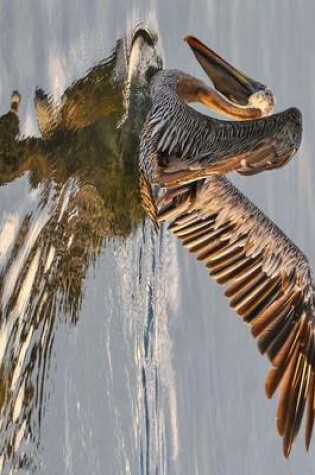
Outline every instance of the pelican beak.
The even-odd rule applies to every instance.
[[[258,97],[259,101],[264,101],[269,104],[271,110],[275,104],[270,90],[263,84],[254,80],[235,68],[196,38],[192,36],[187,36],[185,40],[191,48],[196,58],[207,75],[211,80],[218,91],[231,101],[242,106],[248,106],[252,104],[254,98]]]

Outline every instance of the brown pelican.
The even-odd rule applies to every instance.
[[[246,76],[225,61],[195,38],[190,36],[185,39],[191,47],[202,66],[218,90],[211,88],[202,81],[178,70],[163,70],[154,75],[151,82],[151,92],[152,106],[143,130],[140,152],[140,166],[149,176],[153,183],[170,186],[204,177],[210,174],[236,171],[242,174],[249,175],[283,166],[289,161],[299,148],[302,132],[302,117],[299,109],[291,108],[277,114],[269,115],[273,112],[274,101],[271,91],[262,84]],[[198,112],[187,104],[195,102],[202,103],[211,109],[239,121],[218,120]]]
[[[308,450],[313,429],[315,410],[315,291],[307,258],[275,224],[220,174],[232,170],[247,174],[255,173],[284,165],[298,148],[301,140],[301,113],[296,109],[289,109],[280,114],[258,119],[251,118],[270,114],[273,104],[271,93],[260,84],[246,77],[195,39],[189,37],[188,42],[193,47],[198,59],[224,97],[193,78],[175,71],[159,73],[152,85],[152,109],[145,126],[142,147],[143,168],[152,173],[153,180],[168,186],[158,201],[158,220],[170,222],[169,228],[196,257],[203,262],[217,282],[226,286],[225,294],[233,308],[250,327],[253,336],[257,338],[260,351],[269,357],[272,367],[266,378],[266,394],[270,399],[278,388],[280,394],[277,415],[277,429],[283,440],[284,455],[288,457],[301,424],[306,405],[305,443]],[[185,103],[197,98],[209,104],[223,104],[221,111],[238,119],[251,119],[241,123],[219,121],[206,117],[191,109]],[[144,167],[147,159],[149,166]]]

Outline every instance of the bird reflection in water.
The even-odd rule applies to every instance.
[[[57,315],[66,315],[73,324],[78,320],[82,302],[84,281],[90,266],[94,264],[108,238],[114,237],[124,239],[145,219],[140,199],[137,155],[139,135],[149,105],[148,83],[144,73],[148,66],[159,69],[161,61],[156,50],[156,39],[147,30],[139,28],[131,39],[126,37],[118,41],[113,53],[65,91],[58,107],[40,87],[36,89],[34,102],[40,137],[19,138],[18,110],[21,96],[16,92],[12,93],[11,110],[0,118],[0,185],[6,185],[23,176],[28,178],[31,191],[38,199],[38,208],[27,214],[14,230],[5,225],[0,236],[1,245],[6,245],[6,252],[1,264],[0,283],[1,316],[0,331],[0,470],[10,459],[15,467],[27,467],[32,462],[25,443],[31,441],[37,446],[39,440],[43,406],[45,380],[48,373]]]

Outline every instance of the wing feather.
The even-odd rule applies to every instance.
[[[145,171],[153,183],[170,188],[205,178],[215,173],[224,174],[233,171],[246,175],[250,175],[284,166],[294,156],[300,145],[302,134],[302,114],[297,108],[291,108],[271,116],[241,122],[218,120],[200,113],[185,103],[178,93],[178,81],[187,81],[187,76],[179,72],[165,71],[156,75],[151,86],[152,106],[142,130],[140,144],[140,168]]]
[[[315,409],[315,373],[311,372],[310,378],[309,393],[310,395],[308,399],[307,415],[305,431],[305,435],[306,447],[308,451],[312,434],[313,430],[314,421]],[[314,356],[314,343],[313,345],[313,349],[312,350]],[[313,397],[310,396],[313,395]]]
[[[145,173],[141,172],[139,178],[139,190],[141,202],[144,210],[151,220],[156,231],[158,228],[157,211],[156,204],[151,184],[147,177]]]
[[[186,184],[175,189],[166,190],[159,202],[158,220],[163,221],[170,221],[170,229],[197,258],[204,262],[210,274],[217,282],[226,286],[225,295],[230,300],[230,304],[244,321],[250,325],[252,334],[257,340],[260,352],[267,355],[272,365],[265,382],[266,393],[269,398],[279,389],[279,397],[277,413],[277,426],[279,434],[283,437],[283,452],[288,457],[301,424],[304,412],[306,412],[305,443],[308,450],[312,433],[315,413],[315,335],[314,321],[315,313],[314,297],[315,293],[307,259],[299,249],[259,210],[225,178],[214,176],[190,186]]]

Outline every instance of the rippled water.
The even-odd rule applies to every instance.
[[[315,7],[311,1],[198,1],[184,6],[179,2],[124,2],[58,0],[23,2],[3,1],[0,8],[1,68],[0,113],[6,113],[13,88],[21,91],[21,134],[28,138],[0,171],[1,228],[0,243],[1,325],[0,332],[0,408],[1,412],[0,459],[3,474],[10,473],[137,474],[214,474],[314,473],[314,443],[307,457],[301,436],[289,461],[285,461],[275,425],[275,403],[264,399],[264,381],[268,363],[258,355],[255,343],[224,300],[221,291],[207,277],[205,270],[165,231],[157,236],[149,222],[143,223],[133,164],[137,159],[137,127],[128,122],[124,62],[119,62],[125,43],[117,43],[140,19],[158,31],[160,50],[166,67],[177,67],[200,77],[204,76],[181,37],[192,32],[233,63],[271,87],[278,100],[279,110],[293,104],[302,109],[304,116],[304,139],[298,157],[282,170],[245,179],[233,176],[233,180],[304,250],[315,270],[314,221],[313,110],[315,103],[313,76],[315,71],[313,22]],[[35,115],[34,96],[36,85],[50,94],[57,105],[67,87],[83,107],[66,115],[68,132],[53,139],[41,139]],[[99,116],[90,118],[94,99],[107,107],[98,111]],[[79,82],[95,66],[92,83]]]

